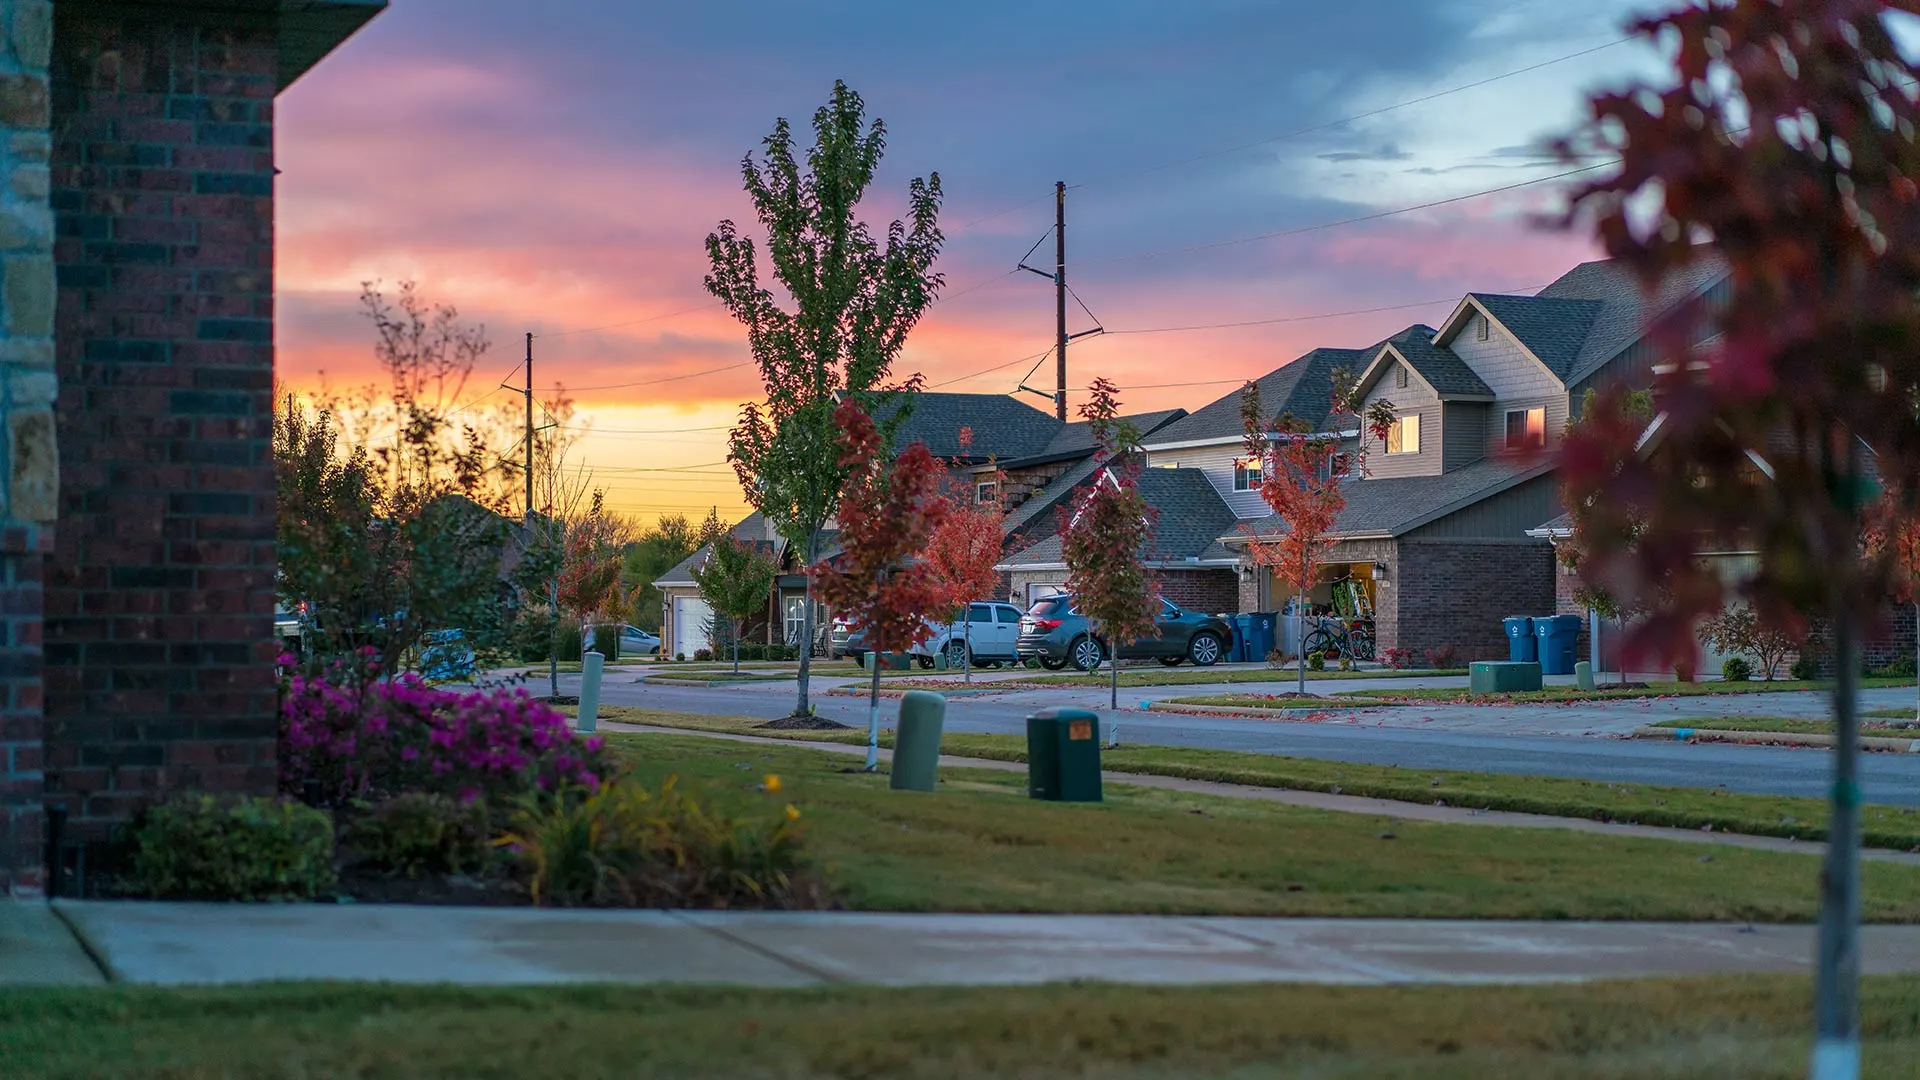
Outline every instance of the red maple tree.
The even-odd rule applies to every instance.
[[[1893,598],[1913,606],[1916,618],[1916,669],[1920,671],[1920,517],[1913,511],[1914,500],[1888,492],[1870,508],[1862,540],[1863,547],[1872,556],[1890,560],[1893,573]],[[1920,681],[1916,681],[1916,724],[1920,724]]]
[[[1654,386],[1659,415],[1651,432],[1572,432],[1564,443],[1560,469],[1571,494],[1591,501],[1596,525],[1583,556],[1583,573],[1626,601],[1646,597],[1648,614],[1629,643],[1668,657],[1688,654],[1697,623],[1737,597],[1763,618],[1795,611],[1824,613],[1834,626],[1835,793],[1821,891],[1813,1076],[1818,1080],[1858,1075],[1858,689],[1860,646],[1897,577],[1891,553],[1862,551],[1859,537],[1874,493],[1862,458],[1871,454],[1879,476],[1920,476],[1920,347],[1920,150],[1911,134],[1920,124],[1920,82],[1887,26],[1893,12],[1920,13],[1916,0],[1723,0],[1637,20],[1632,29],[1673,56],[1672,71],[1592,100],[1593,122],[1562,146],[1570,161],[1618,156],[1608,175],[1573,192],[1567,223],[1587,226],[1651,288],[1677,270],[1718,256],[1731,274],[1727,297],[1701,295],[1655,329],[1664,362]],[[1710,550],[1752,550],[1754,571],[1728,583],[1699,554]],[[1901,490],[1900,517],[1912,517],[1919,491]]]
[[[1000,583],[1000,572],[995,568],[1002,555],[1005,515],[1002,493],[1005,485],[1005,474],[996,468],[992,473],[993,495],[990,499],[979,499],[974,484],[962,484],[949,495],[947,512],[928,540],[923,557],[934,575],[950,592],[953,604],[959,606],[963,630],[960,663],[967,681],[971,682],[972,656],[968,602],[988,597]],[[963,451],[972,444],[972,429],[962,427],[958,438]]]
[[[949,510],[940,490],[944,471],[923,442],[912,443],[888,463],[884,439],[871,417],[852,396],[834,410],[841,449],[840,464],[850,472],[838,509],[842,552],[811,567],[812,581],[822,597],[865,634],[872,661],[867,771],[878,768],[878,695],[882,657],[925,641],[931,630],[926,619],[953,603],[949,587],[920,556]]]
[[[1116,386],[1103,377],[1091,383],[1089,400],[1078,411],[1088,423],[1102,466],[1099,478],[1079,497],[1061,534],[1068,589],[1079,612],[1087,617],[1095,641],[1107,655],[1110,674],[1110,706],[1117,711],[1117,649],[1157,632],[1158,582],[1143,558],[1151,542],[1154,513],[1138,489],[1139,432],[1120,416]]]

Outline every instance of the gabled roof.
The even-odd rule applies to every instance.
[[[1537,298],[1592,301],[1600,304],[1602,309],[1563,380],[1570,386],[1587,378],[1644,335],[1649,324],[1687,300],[1713,287],[1727,276],[1728,268],[1721,257],[1709,252],[1694,263],[1671,272],[1649,296],[1636,273],[1620,260],[1601,260],[1581,264],[1539,292]]]
[[[1369,478],[1350,481],[1344,489],[1348,504],[1337,519],[1333,535],[1342,538],[1398,536],[1527,481],[1553,472],[1552,461],[1536,462],[1491,457],[1437,476]],[[1288,531],[1285,523],[1278,515],[1246,522],[1237,536],[1226,537],[1244,541],[1250,536],[1277,535]]]
[[[1152,468],[1140,470],[1136,482],[1143,499],[1155,512],[1150,548],[1143,554],[1148,562],[1175,566],[1195,557],[1232,559],[1232,555],[1216,543],[1238,518],[1199,468]],[[1025,549],[1000,564],[1000,569],[1041,569],[1059,566],[1062,562],[1061,539],[1057,533]]]
[[[1063,424],[1036,458],[1053,458],[1092,453],[1096,447],[1089,423],[1085,420]],[[1144,438],[1189,415],[1185,409],[1170,409],[1124,416],[1119,419],[1131,423]],[[1001,462],[1006,465],[1017,465],[1023,462],[1017,460]]]
[[[777,542],[769,542],[766,537],[765,519],[761,513],[754,511],[728,530],[731,535],[765,550],[778,551],[785,546],[784,540]],[[709,548],[704,545],[685,559],[666,571],[652,582],[656,587],[673,586],[692,586],[696,585],[691,573],[692,568],[699,565]]]
[[[1270,417],[1288,413],[1316,429],[1323,427],[1332,408],[1332,371],[1341,367],[1357,373],[1366,367],[1379,347],[1360,349],[1318,348],[1256,380],[1264,412]],[[1241,413],[1241,392],[1238,388],[1162,429],[1144,442],[1148,447],[1184,443],[1240,438],[1245,433]]]
[[[1404,362],[1444,400],[1493,400],[1493,392],[1466,363],[1449,349],[1431,344],[1435,331],[1425,325],[1417,324],[1395,335],[1382,344],[1359,382],[1362,393],[1385,372],[1386,361],[1395,357]]]
[[[1041,453],[1060,430],[1062,423],[1049,414],[1006,395],[922,392],[912,396],[911,409],[895,434],[895,446],[904,447],[915,441],[923,442],[937,458],[983,460],[993,457],[1005,462]],[[971,428],[973,443],[964,453],[958,442],[961,428]],[[892,408],[877,409],[882,418],[892,415]]]
[[[1569,511],[1533,529],[1527,530],[1527,535],[1532,537],[1554,539],[1564,538],[1571,535],[1573,524],[1572,515]]]
[[[1468,293],[1439,328],[1433,340],[1442,347],[1451,343],[1475,313],[1480,313],[1509,334],[1554,377],[1565,383],[1577,355],[1602,308],[1598,302],[1478,293]]]

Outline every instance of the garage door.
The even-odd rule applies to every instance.
[[[672,653],[692,657],[697,650],[711,648],[708,634],[708,624],[711,617],[711,607],[705,600],[695,597],[676,597],[674,603]]]
[[[1027,585],[1026,606],[1030,608],[1034,602],[1041,598],[1066,591],[1064,583],[1047,584],[1041,583],[1031,583]]]

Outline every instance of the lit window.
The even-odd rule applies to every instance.
[[[1240,492],[1259,490],[1262,481],[1262,463],[1253,458],[1235,460],[1234,469],[1233,491]]]
[[[1396,389],[1405,389],[1408,385],[1408,372],[1404,365],[1396,365],[1395,370],[1395,385]]]
[[[1508,410],[1505,415],[1505,445],[1509,448],[1533,448],[1545,445],[1545,408],[1532,408],[1521,410]]]
[[[1417,454],[1420,450],[1420,418],[1418,413],[1396,418],[1388,429],[1386,441],[1386,454]]]
[[[997,496],[997,482],[981,482],[976,485],[976,502],[985,504],[994,501]]]

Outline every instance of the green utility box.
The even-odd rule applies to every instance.
[[[1474,693],[1503,693],[1541,690],[1543,686],[1541,665],[1537,662],[1481,661],[1470,664],[1470,691]]]
[[[940,694],[912,689],[904,694],[901,703],[889,783],[892,790],[935,791],[946,701]]]
[[[1027,717],[1030,797],[1050,801],[1093,802],[1102,801],[1099,720],[1097,714],[1087,710],[1067,707],[1049,707]]]
[[[1575,675],[1578,688],[1582,691],[1594,691],[1596,687],[1592,664],[1587,661],[1580,661],[1575,664]]]

